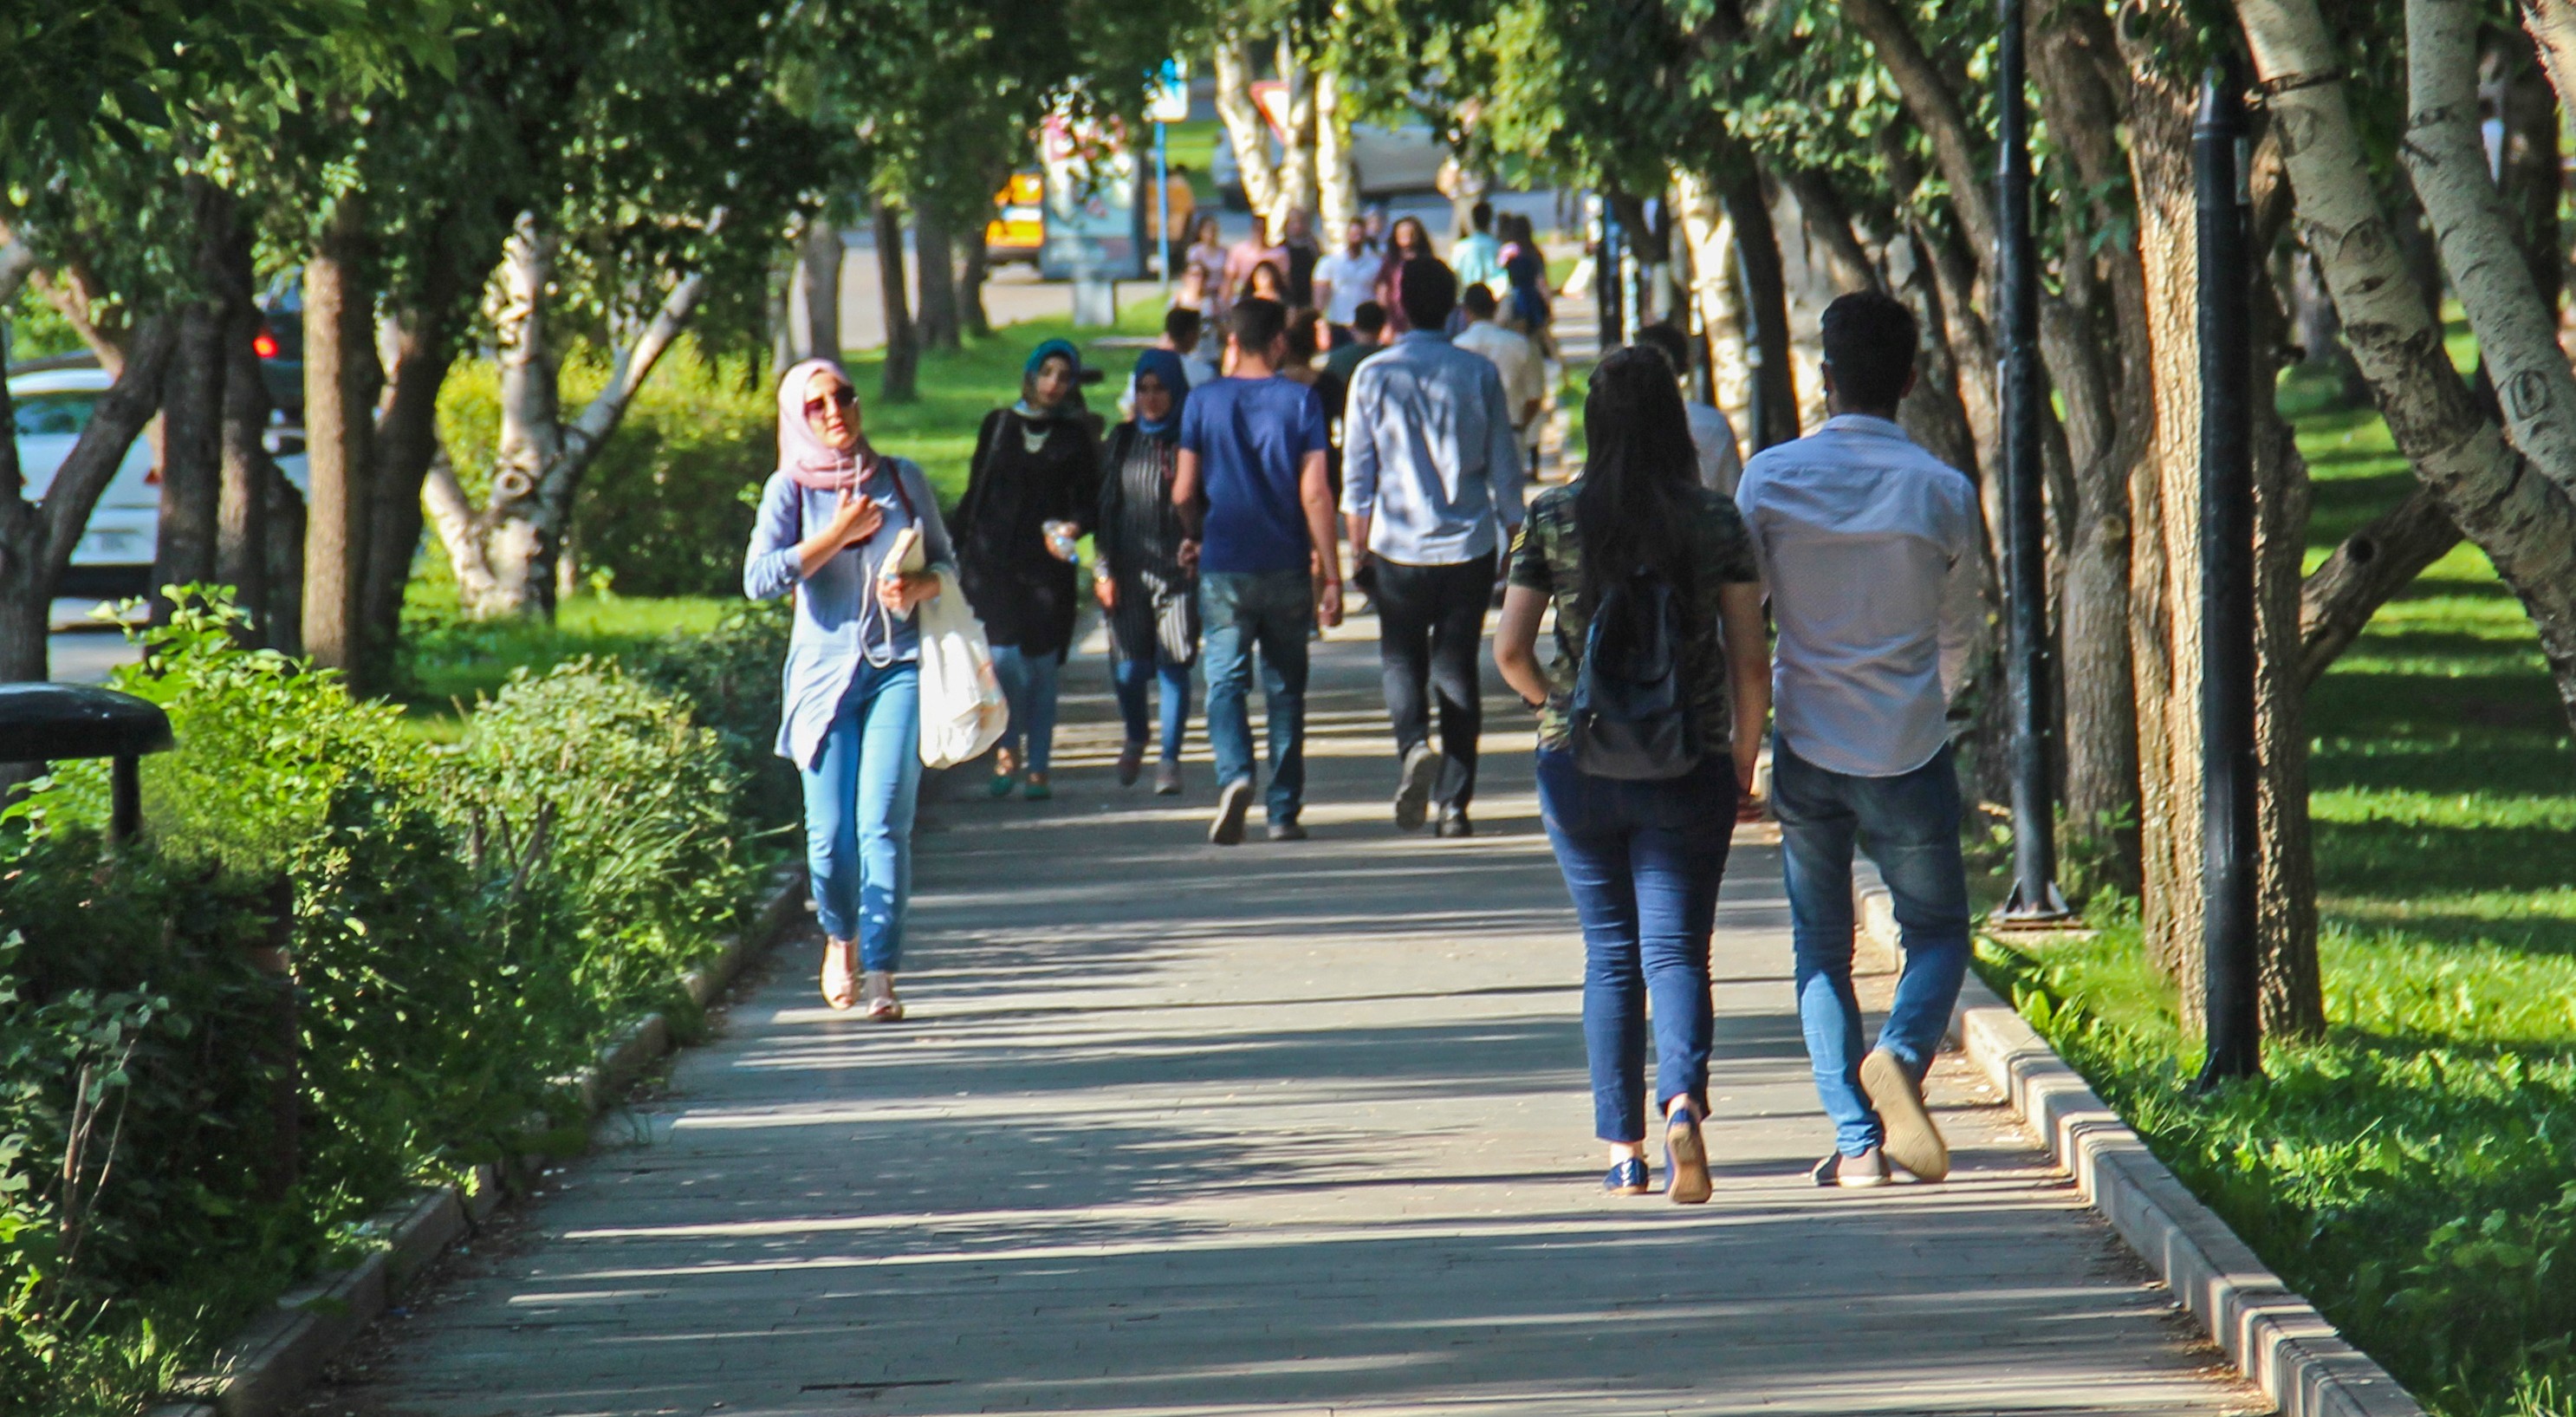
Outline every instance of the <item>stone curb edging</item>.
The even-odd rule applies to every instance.
[[[173,1399],[152,1406],[146,1417],[272,1417],[318,1379],[323,1367],[452,1245],[467,1237],[500,1207],[508,1179],[500,1167],[488,1163],[476,1167],[467,1185],[427,1189],[372,1216],[360,1229],[384,1238],[386,1247],[344,1270],[316,1277],[280,1296],[273,1310],[249,1323],[218,1351],[205,1372],[184,1377],[172,1387]],[[694,1005],[703,1008],[733,981],[753,955],[773,942],[804,901],[806,881],[802,866],[781,867],[745,929],[727,938],[714,958],[682,975],[679,984]],[[570,1079],[586,1115],[595,1117],[653,1062],[672,1048],[671,1022],[658,1010],[631,1021],[608,1036],[594,1062]]]
[[[1970,1060],[1990,1078],[2092,1206],[2154,1270],[2247,1380],[2274,1401],[2283,1417],[2423,1417],[2424,1409],[2382,1366],[2349,1343],[2308,1301],[2268,1269],[2243,1240],[2179,1181],[2134,1132],[2014,1009],[1971,974],[1964,984],[1951,1027]],[[1873,868],[1861,861],[1854,875],[1860,936],[1883,954],[1891,972],[1902,959],[1891,896]]]

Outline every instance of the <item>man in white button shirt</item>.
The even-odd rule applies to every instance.
[[[1327,323],[1335,328],[1335,340],[1340,341],[1340,332],[1352,324],[1359,305],[1372,299],[1383,260],[1370,246],[1365,220],[1355,217],[1346,224],[1343,247],[1319,259],[1313,274],[1314,298]]]
[[[1948,1150],[1921,1099],[1921,1081],[1949,1021],[1969,957],[1969,913],[1960,843],[1962,804],[1945,722],[1979,618],[1980,517],[1974,485],[1915,445],[1893,419],[1914,378],[1917,325],[1905,306],[1881,292],[1839,297],[1822,314],[1823,382],[1832,416],[1814,435],[1759,452],[1744,469],[1737,499],[1763,568],[1776,625],[1772,806],[1780,822],[1793,928],[1797,1001],[1821,1100],[1837,1131],[1837,1149],[1814,1169],[1818,1185],[1867,1186],[1887,1181],[1890,1161],[1928,1181],[1947,1175]],[[1891,890],[1906,956],[1892,1008],[1875,1045],[1864,1057],[1860,1012],[1852,986],[1853,914],[1851,867],[1856,836],[1863,839]]]

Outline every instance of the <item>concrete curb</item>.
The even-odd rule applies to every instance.
[[[2422,1417],[2424,1409],[2383,1367],[2347,1342],[2309,1302],[2275,1275],[2215,1213],[2195,1198],[2145,1144],[2023,1018],[1972,974],[1963,987],[1952,1030],[1968,1056],[2001,1090],[2023,1122],[2074,1179],[2085,1198],[2166,1283],[2249,1382],[2277,1404],[2282,1417]],[[1854,874],[1861,937],[1883,954],[1890,970],[1902,960],[1892,900],[1874,868],[1863,862]]]
[[[432,1188],[380,1211],[360,1227],[387,1245],[346,1270],[321,1275],[281,1296],[273,1310],[248,1324],[217,1352],[204,1372],[183,1377],[146,1417],[268,1417],[283,1410],[317,1379],[325,1365],[456,1242],[467,1238],[499,1208],[510,1180],[497,1165],[479,1165],[466,1185]],[[780,869],[745,930],[727,939],[713,959],[681,976],[680,985],[695,1006],[703,1008],[729,985],[756,953],[774,941],[805,900],[805,872],[797,866]],[[595,1061],[570,1080],[588,1114],[595,1117],[672,1044],[671,1023],[658,1010],[631,1021],[610,1035]]]

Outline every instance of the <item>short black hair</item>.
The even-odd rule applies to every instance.
[[[1683,331],[1668,321],[1660,321],[1638,329],[1636,343],[1641,346],[1654,349],[1663,355],[1678,376],[1689,373],[1691,362],[1688,338]]]
[[[1437,331],[1444,327],[1457,303],[1458,283],[1454,272],[1443,262],[1433,256],[1418,256],[1404,262],[1398,273],[1399,302],[1407,319],[1415,330]]]
[[[1247,296],[1234,303],[1229,315],[1229,330],[1238,349],[1260,356],[1266,355],[1271,345],[1285,333],[1287,313],[1285,305],[1263,297]]]
[[[1364,300],[1355,308],[1351,323],[1353,328],[1363,334],[1374,336],[1382,331],[1387,323],[1387,314],[1383,306],[1373,300]]]
[[[1201,335],[1203,327],[1203,314],[1193,306],[1177,305],[1167,311],[1163,321],[1164,334],[1177,343],[1195,341]]]
[[[1480,198],[1470,208],[1470,221],[1473,228],[1478,231],[1486,231],[1491,228],[1494,212],[1490,201]]]
[[[1466,287],[1459,297],[1459,306],[1471,317],[1477,319],[1489,319],[1494,317],[1498,310],[1498,302],[1489,285],[1480,282]]]
[[[1915,316],[1905,304],[1883,291],[1869,290],[1842,295],[1829,304],[1819,317],[1824,363],[1830,367],[1842,402],[1850,408],[1869,410],[1892,410],[1901,400],[1916,359],[1919,329]]]

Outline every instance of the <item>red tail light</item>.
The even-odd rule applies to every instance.
[[[258,358],[265,360],[274,359],[278,356],[280,347],[273,333],[263,327],[255,336],[252,345],[253,351]]]

